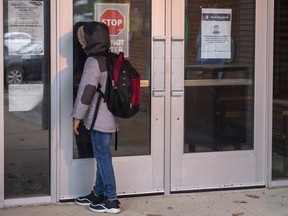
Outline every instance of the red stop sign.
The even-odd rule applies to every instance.
[[[110,35],[116,36],[120,34],[120,32],[124,29],[125,25],[125,19],[124,17],[119,10],[115,9],[106,9],[100,16],[100,21],[104,23],[108,26]]]

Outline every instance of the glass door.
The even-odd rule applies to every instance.
[[[286,70],[288,54],[287,50],[283,48],[287,45],[287,38],[282,36],[288,33],[288,29],[283,27],[287,25],[288,17],[288,7],[284,1],[279,0],[275,0],[274,5],[274,48],[273,71],[273,77],[271,77],[271,81],[273,78],[273,97],[272,110],[273,108],[272,117],[272,177],[273,185],[277,186],[280,185],[287,185],[288,175],[288,106],[288,78]]]
[[[44,0],[31,1],[25,0],[20,1],[14,0],[2,0],[1,4],[3,15],[1,32],[3,32],[3,48],[3,62],[1,72],[2,77],[1,90],[1,118],[3,134],[1,141],[1,151],[4,167],[3,177],[4,181],[4,191],[1,187],[1,197],[4,196],[4,205],[20,204],[28,198],[37,197],[34,201],[37,202],[46,201],[51,194],[50,158],[51,146],[50,142],[51,126],[50,121],[51,113],[50,108],[51,100],[50,89],[51,91],[50,78],[51,74],[50,65],[50,1]]]
[[[164,7],[163,1],[132,1],[126,0],[114,2],[109,1],[61,0],[59,4],[59,33],[58,37],[60,41],[59,58],[59,81],[58,85],[59,91],[60,134],[59,147],[59,196],[61,200],[73,198],[79,195],[89,193],[95,181],[95,161],[92,154],[90,137],[83,126],[78,137],[73,134],[71,113],[75,96],[83,68],[83,53],[74,41],[75,37],[73,26],[79,22],[101,21],[106,23],[110,31],[111,51],[116,52],[123,51],[126,57],[137,69],[141,76],[141,98],[140,111],[132,118],[127,120],[119,119],[118,145],[117,152],[114,147],[115,140],[111,140],[111,149],[113,157],[113,162],[116,178],[118,194],[156,193],[164,191],[163,171],[164,151],[164,63],[163,59],[164,49]],[[151,98],[152,88],[154,96]]]
[[[171,34],[171,191],[195,190],[200,189],[236,187],[264,185],[264,146],[255,134],[264,129],[262,125],[258,128],[259,120],[257,116],[261,113],[261,109],[257,109],[258,115],[255,114],[255,110],[258,106],[256,97],[263,98],[262,94],[257,93],[261,85],[262,78],[258,79],[257,60],[264,56],[254,50],[258,42],[265,46],[265,39],[255,42],[255,35],[261,34],[261,22],[256,22],[258,16],[264,17],[260,9],[266,5],[255,0],[245,1],[214,1],[210,3],[203,1],[184,0],[180,1],[171,0],[171,21],[172,25]]]
[[[73,25],[79,21],[103,21],[112,28],[110,33],[112,48],[115,52],[122,50],[139,71],[141,75],[141,112],[129,120],[120,120],[120,128],[118,144],[118,150],[114,151],[114,139],[111,143],[114,167],[116,175],[118,194],[137,194],[217,188],[265,185],[265,141],[261,135],[265,132],[264,122],[265,76],[260,72],[266,70],[265,65],[258,63],[265,59],[265,36],[255,42],[255,37],[266,32],[265,23],[261,18],[265,17],[265,4],[256,0],[246,1],[214,1],[214,4],[209,4],[205,1],[179,0],[139,1],[121,1],[114,3],[107,1],[82,1],[60,0],[59,5],[59,38],[60,42],[59,57],[59,110],[60,115],[59,158],[59,199],[70,199],[90,191],[95,179],[95,163],[90,151],[89,136],[75,137],[72,132],[72,121],[71,114],[73,103],[73,95],[77,89],[81,72],[76,66],[82,55],[75,51],[73,44]],[[106,12],[113,10],[118,17],[106,17]]]

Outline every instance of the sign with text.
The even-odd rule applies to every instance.
[[[43,55],[44,53],[43,43],[44,37],[44,1],[19,0],[8,0],[8,31],[4,35],[4,45],[9,55]],[[41,45],[39,48],[39,44]]]
[[[9,87],[8,91],[9,95],[9,110],[10,112],[23,111],[29,111],[33,109],[42,102],[44,89],[42,84],[10,84]]]
[[[129,57],[129,43],[128,39],[129,34],[130,4],[128,3],[95,3],[94,13],[94,17],[95,21],[99,21],[104,23],[108,26],[110,35],[111,45],[111,51],[117,53],[124,52],[125,57]]]
[[[201,59],[231,59],[231,31],[232,9],[202,8],[201,38]]]

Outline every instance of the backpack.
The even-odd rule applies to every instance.
[[[136,69],[134,68],[128,60],[124,58],[124,53],[120,52],[119,54],[108,52],[107,55],[106,65],[107,67],[108,75],[105,92],[103,95],[104,100],[107,104],[108,109],[114,116],[122,118],[130,118],[136,114],[139,110],[140,104],[140,76]],[[98,87],[98,93],[100,90],[99,85]]]
[[[124,54],[125,53],[121,52],[118,54],[110,52],[99,53],[92,56],[95,58],[100,55],[106,56],[106,65],[108,74],[106,86],[104,94],[101,90],[101,86],[99,83],[96,91],[99,93],[98,99],[96,104],[95,111],[90,129],[90,134],[92,130],[97,117],[101,99],[102,97],[106,103],[109,110],[114,116],[127,119],[132,117],[139,111],[140,103],[140,76],[136,69],[134,68],[128,60],[124,58]],[[118,137],[116,131],[115,136],[115,150],[117,150]]]
[[[99,83],[96,91],[99,93],[98,100],[95,109],[93,120],[91,126],[90,131],[92,131],[96,120],[99,108],[101,98],[103,98],[106,103],[109,110],[114,116],[127,119],[132,117],[139,111],[140,103],[140,76],[136,69],[134,68],[128,60],[124,58],[124,53],[120,52],[119,54],[113,53],[109,51],[109,52],[98,53],[92,56],[95,58],[100,55],[106,56],[106,65],[108,74],[105,92],[101,92],[101,86]]]

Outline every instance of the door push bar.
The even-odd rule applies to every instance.
[[[153,57],[152,61],[153,65],[152,76],[152,88],[153,96],[156,97],[164,97],[165,95],[165,45],[166,37],[164,36],[154,36],[153,39]]]
[[[171,96],[176,97],[183,96],[184,94],[184,38],[172,37],[172,69],[171,80],[172,78],[171,87]]]

